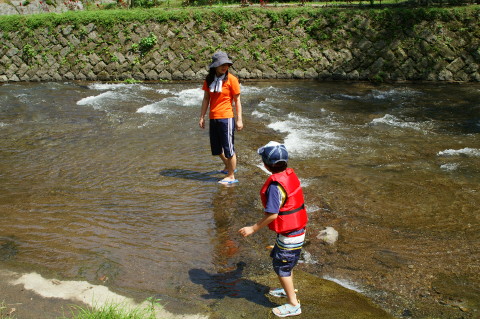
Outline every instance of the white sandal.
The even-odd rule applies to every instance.
[[[288,303],[281,306],[272,309],[272,311],[276,316],[280,317],[284,317],[300,315],[301,313],[301,309],[300,302],[296,307]]]
[[[284,289],[282,288],[275,288],[277,289],[273,289],[269,291],[269,294],[275,297],[287,297],[287,295]]]
[[[287,295],[284,289],[282,288],[274,288],[276,289],[271,289],[269,292],[269,294],[275,297],[287,297]],[[294,289],[294,292],[296,293],[299,291],[296,289]]]

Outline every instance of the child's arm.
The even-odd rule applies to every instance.
[[[233,96],[233,99],[236,111],[236,129],[239,131],[243,129],[242,109],[242,107],[240,99],[240,94]]]
[[[255,224],[254,225],[241,228],[238,232],[244,237],[246,237],[256,232],[269,224],[273,221],[278,217],[278,214],[270,213],[265,213],[265,215],[260,221]]]
[[[205,127],[205,115],[206,115],[210,100],[210,96],[208,91],[204,91],[204,96],[202,102],[201,111],[199,120],[199,124],[200,128],[204,129]]]

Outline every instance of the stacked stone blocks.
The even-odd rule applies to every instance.
[[[130,22],[106,26],[92,22],[85,25],[68,24],[25,31],[0,32],[0,81],[56,81],[65,80],[120,81],[131,79],[146,81],[171,80],[197,80],[205,77],[211,54],[220,49],[229,52],[235,59],[233,72],[243,79],[289,79],[364,80],[389,81],[421,80],[436,81],[480,81],[480,26],[467,19],[455,23],[453,29],[445,23],[436,21],[424,21],[408,28],[386,29],[358,13],[346,21],[339,20],[336,24],[320,19],[313,21],[306,14],[287,21],[280,19],[273,21],[264,14],[253,14],[243,21],[223,21],[213,25],[191,19],[181,22],[176,21],[136,23]],[[154,35],[157,43],[144,53],[138,49],[142,39]]]

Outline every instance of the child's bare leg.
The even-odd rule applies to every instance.
[[[227,159],[223,153],[222,152],[219,156],[224,164],[224,170],[228,171],[228,166]]]
[[[282,277],[278,276],[280,282],[287,295],[288,302],[292,305],[297,307],[298,303],[298,302],[294,288],[293,279],[293,271],[291,275],[291,276],[286,277]]]
[[[236,159],[236,154],[233,154],[233,156],[227,159],[223,153],[219,155],[223,162],[225,166],[225,170],[229,172],[225,178],[225,180],[233,180],[235,179],[234,174],[237,162]]]

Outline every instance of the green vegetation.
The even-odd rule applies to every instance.
[[[147,37],[141,39],[139,44],[138,49],[142,55],[145,55],[148,51],[152,49],[153,47],[157,42],[157,38],[153,33],[149,33],[151,34]]]
[[[31,69],[35,70],[46,64],[61,64],[62,68],[84,77],[88,76],[89,66],[95,66],[100,62],[109,66],[108,77],[122,81],[129,77],[143,78],[138,72],[145,66],[158,73],[163,68],[172,75],[179,67],[174,56],[180,57],[185,62],[183,72],[189,68],[193,70],[208,64],[210,55],[219,50],[226,50],[242,62],[237,64],[242,69],[247,61],[256,61],[261,70],[278,69],[289,71],[310,68],[309,64],[322,63],[329,72],[334,68],[344,67],[339,61],[353,61],[347,72],[355,68],[361,69],[372,65],[378,60],[372,79],[379,82],[390,79],[388,70],[410,67],[405,62],[404,56],[412,53],[411,48],[417,48],[414,53],[424,57],[421,68],[435,70],[441,57],[451,52],[450,47],[458,47],[457,38],[473,45],[467,49],[475,60],[480,29],[476,27],[480,16],[480,5],[450,8],[416,8],[394,7],[372,9],[315,7],[311,5],[278,8],[244,7],[190,7],[181,9],[143,8],[128,9],[72,11],[62,14],[45,14],[0,16],[0,39],[4,41],[3,53],[17,51],[22,60]],[[8,46],[14,36],[24,39],[23,46],[11,50]],[[438,30],[434,34],[427,30]]]
[[[146,300],[146,305],[133,308],[120,304],[107,304],[97,309],[93,309],[89,307],[72,306],[71,314],[60,319],[155,319],[157,318],[155,314],[156,310],[162,307],[157,299],[151,297]],[[0,302],[0,319],[16,319],[15,308],[9,307],[4,302]],[[134,81],[130,83],[138,83]]]
[[[126,84],[131,84],[142,83],[142,81],[133,79],[131,78],[127,78],[129,79],[126,79],[122,82]]]
[[[393,26],[402,21],[407,25],[422,20],[430,21],[437,20],[447,22],[469,14],[478,17],[480,10],[480,6],[472,6],[453,8],[410,8],[350,9],[346,10],[341,8],[302,7],[280,8],[270,11],[263,8],[253,7],[242,8],[238,7],[206,8],[186,8],[182,10],[172,10],[161,8],[142,9],[138,8],[127,10],[118,9],[114,10],[70,11],[62,14],[50,13],[27,15],[12,15],[0,16],[0,29],[4,32],[23,30],[23,32],[30,32],[40,27],[51,30],[57,26],[69,24],[80,30],[87,24],[92,23],[108,28],[116,24],[132,22],[143,23],[150,21],[157,22],[169,22],[193,20],[208,25],[215,25],[219,21],[231,23],[237,23],[248,20],[250,15],[263,15],[273,25],[281,20],[287,24],[300,16],[304,16],[300,24],[307,26],[312,30],[341,21],[348,24],[350,16],[357,14],[366,15],[379,23],[388,23]],[[220,24],[220,31],[226,32],[226,25]]]
[[[156,319],[155,309],[162,307],[155,298],[148,298],[148,305],[143,307],[141,306],[131,309],[127,306],[120,304],[108,304],[103,306],[98,309],[93,309],[89,307],[82,307],[76,306],[72,308],[71,315],[62,319]]]
[[[30,44],[26,44],[23,48],[23,56],[25,60],[29,60],[36,56],[36,52]]]
[[[16,317],[14,313],[15,311],[15,309],[7,306],[3,300],[0,304],[0,319],[15,319]]]
[[[303,53],[319,43],[326,47],[339,46],[348,38],[362,38],[365,32],[372,30],[384,40],[392,41],[407,34],[411,41],[422,40],[414,28],[420,24],[431,23],[433,27],[451,26],[457,21],[473,21],[480,16],[480,6],[473,6],[453,8],[406,8],[358,9],[324,8],[307,6],[266,10],[262,8],[187,8],[179,10],[169,10],[157,8],[147,9],[78,11],[61,14],[48,14],[0,16],[0,28],[3,32],[3,38],[7,41],[13,31],[20,30],[22,38],[31,39],[22,49],[22,59],[30,66],[41,64],[47,60],[55,58],[59,53],[39,43],[36,34],[55,34],[59,31],[58,27],[76,36],[80,41],[75,43],[67,42],[69,49],[61,62],[63,65],[80,66],[94,53],[107,64],[111,62],[119,62],[119,55],[112,52],[120,42],[127,43],[131,53],[138,55],[129,61],[134,65],[140,65],[146,56],[156,52],[163,57],[165,65],[170,63],[158,45],[160,35],[144,28],[151,22],[166,24],[179,42],[190,43],[188,47],[183,44],[177,48],[184,58],[199,63],[208,63],[204,59],[218,49],[223,49],[233,53],[245,52],[257,61],[272,66],[285,59],[281,52],[285,46],[295,42],[295,48],[291,52],[296,64],[314,61]],[[208,38],[201,44],[191,40],[200,32],[214,30],[219,34],[228,36],[233,27],[242,30],[248,30],[248,42],[232,41],[225,43],[217,43]],[[299,32],[307,35],[302,38],[287,36],[281,33],[281,28],[285,28],[292,34]],[[134,40],[133,36],[138,28],[143,29],[142,35],[147,31],[148,36]],[[460,28],[454,32],[459,32],[467,38],[478,36]],[[191,21],[195,23],[195,28],[188,30],[179,26]],[[98,35],[94,40],[89,37],[91,26],[95,27]],[[434,51],[439,51],[435,43],[430,43],[424,48]],[[285,68],[296,68],[292,61],[283,61]],[[270,39],[270,43],[265,45],[265,39]],[[252,25],[249,21],[258,21]],[[364,25],[365,21],[369,21],[368,25]]]

